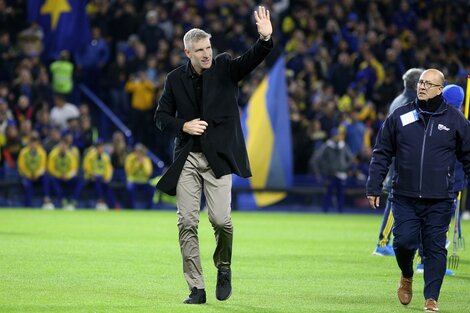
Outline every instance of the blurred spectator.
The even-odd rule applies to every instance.
[[[154,187],[149,184],[149,180],[153,172],[153,166],[151,161],[147,154],[147,150],[144,145],[137,143],[134,148],[134,151],[127,156],[125,162],[125,171],[127,183],[126,188],[129,201],[128,206],[134,209],[136,205],[135,200],[136,192],[140,189],[144,191],[146,208],[151,210],[154,190]]]
[[[43,50],[43,45],[42,41],[44,36],[44,34],[40,26],[36,23],[32,23],[29,28],[22,30],[18,35],[18,45],[20,50],[22,54],[29,57],[32,56],[39,56]]]
[[[107,79],[110,101],[110,108],[124,123],[128,124],[130,121],[129,117],[130,113],[129,97],[125,90],[124,91],[124,86],[128,78],[128,71],[126,65],[126,57],[124,53],[120,51],[116,53],[116,58],[114,62],[110,64],[107,74]]]
[[[18,129],[15,123],[8,123],[5,132],[5,142],[4,146],[2,150],[4,160],[10,169],[16,169],[17,159],[21,149],[23,148],[22,144]]]
[[[31,121],[33,116],[33,109],[31,105],[30,106],[30,101],[28,97],[24,95],[20,95],[18,99],[17,103],[14,108],[14,110],[13,110],[16,123],[19,125],[24,121],[27,120]]]
[[[44,199],[43,204],[43,209],[53,209],[54,207],[49,196],[49,184],[48,177],[46,174],[46,166],[47,156],[45,151],[42,147],[39,140],[39,135],[35,132],[32,136],[27,146],[21,149],[18,158],[18,170],[21,176],[21,181],[25,191],[25,207],[31,207],[33,203],[33,185],[39,185],[42,189]]]
[[[33,82],[32,75],[30,69],[26,68],[19,68],[18,73],[19,71],[18,75],[14,80],[12,86],[12,91],[14,94],[16,98],[17,98],[23,95],[27,97],[30,102],[33,100],[33,96],[35,96],[35,92]]]
[[[53,126],[59,126],[64,131],[67,127],[67,120],[71,118],[78,118],[80,114],[78,108],[74,105],[70,103],[66,102],[66,101],[63,95],[56,94],[54,97],[54,106],[50,112],[50,121]]]
[[[51,126],[49,132],[48,136],[43,140],[43,146],[48,153],[60,142],[61,138],[61,131],[59,127],[55,126]]]
[[[50,83],[49,75],[47,70],[45,67],[41,67],[37,78],[34,83],[35,96],[34,98],[33,107],[41,106],[41,103],[46,103],[48,107],[52,107],[53,103],[53,92],[52,87]]]
[[[330,73],[329,80],[332,85],[334,89],[335,93],[341,96],[346,93],[347,88],[354,79],[354,70],[350,62],[350,58],[349,53],[343,52],[338,55],[338,63],[333,64],[330,69]]]
[[[31,138],[33,130],[32,127],[32,122],[29,120],[24,120],[18,125],[20,125],[19,130],[19,135],[21,142],[22,146],[24,146],[28,144]]]
[[[15,99],[14,95],[10,92],[10,88],[8,84],[5,82],[0,82],[0,101],[7,103],[13,103]]]
[[[358,155],[363,149],[364,145],[364,139],[366,126],[363,120],[362,121],[360,117],[361,108],[355,108],[350,114],[348,119],[342,124],[345,129],[345,142],[349,149],[351,153],[354,157]]]
[[[81,102],[78,108],[80,117],[85,116],[90,116],[90,109],[88,103],[84,102]]]
[[[82,81],[93,90],[100,95],[102,81],[103,71],[109,59],[110,54],[107,42],[104,38],[102,38],[100,27],[93,26],[91,30],[91,41],[85,46],[80,49],[75,55],[76,66]]]
[[[17,52],[14,48],[11,42],[10,34],[2,27],[0,27],[0,81],[9,81],[13,79],[14,65],[14,60],[17,56]],[[0,3],[5,1],[1,0]]]
[[[6,131],[7,127],[9,124],[13,124],[15,123],[8,108],[8,104],[2,99],[0,97],[0,146],[1,146],[5,145],[6,139]]]
[[[393,100],[399,92],[399,90],[396,84],[396,80],[391,72],[386,72],[385,77],[383,82],[375,91],[372,97],[373,101],[374,100],[376,111],[387,115],[389,105]]]
[[[77,176],[80,163],[79,157],[71,150],[67,141],[64,137],[59,143],[49,154],[47,164],[47,168],[51,178],[51,184],[54,192],[57,197],[57,201],[62,208],[68,210],[74,210],[78,202],[83,183],[78,175]],[[64,191],[68,191],[67,192],[64,198]]]
[[[68,119],[67,120],[67,127],[63,132],[63,137],[65,134],[70,135],[71,135],[72,139],[72,145],[76,147],[81,151],[84,149],[79,141],[80,135],[81,137],[81,132],[79,122],[79,118],[77,117],[72,117]]]
[[[128,39],[131,34],[136,34],[140,24],[138,16],[136,12],[136,8],[132,2],[123,0],[113,1],[110,10],[111,19],[109,25],[109,33],[116,43],[124,42]]]
[[[74,143],[74,139],[73,135],[70,132],[64,131],[61,138],[65,140],[66,141],[68,145],[68,149],[74,154],[78,157],[80,157],[80,152],[78,148]]]
[[[343,139],[343,135],[339,132],[338,128],[333,128],[330,133],[330,138],[315,153],[310,162],[312,172],[320,174],[326,188],[326,192],[323,201],[323,211],[326,212],[333,206],[333,193],[336,192],[336,206],[339,212],[342,212],[344,207],[344,190],[348,171],[353,160],[353,156]]]
[[[113,168],[109,157],[104,150],[104,144],[102,140],[98,140],[94,147],[89,148],[85,153],[83,162],[84,178],[89,184],[93,185],[96,195],[96,210],[107,210],[109,206],[113,208],[115,203],[111,188],[109,186],[113,173]]]
[[[159,39],[165,39],[165,35],[163,31],[158,24],[158,14],[156,10],[151,10],[146,13],[145,20],[145,24],[141,26],[138,34],[140,39],[145,46],[149,54],[153,54],[157,52]]]
[[[147,53],[146,48],[144,44],[140,42],[137,42],[134,47],[135,57],[131,59],[127,62],[128,73],[130,73],[130,75],[138,75],[138,72],[143,71],[146,69],[147,65]]]
[[[125,90],[131,94],[131,105],[132,127],[131,127],[134,138],[136,142],[141,142],[147,146],[153,147],[153,138],[152,134],[153,128],[154,92],[154,85],[152,81],[150,81],[144,71],[139,71],[136,75],[132,75],[125,85]]]
[[[157,83],[158,77],[157,60],[156,56],[152,55],[149,55],[147,58],[146,66],[145,68],[145,72],[149,80],[153,81],[151,82]]]
[[[98,136],[97,130],[95,126],[94,128],[92,125],[90,116],[86,115],[80,116],[79,123],[80,134],[78,140],[78,147],[81,155],[83,155],[84,151],[93,145],[93,144],[96,140]]]
[[[121,172],[121,174],[124,174],[124,170],[125,162],[128,152],[128,150],[124,135],[119,130],[113,133],[110,150],[111,158],[111,162],[115,172]]]
[[[55,61],[50,64],[50,70],[52,77],[52,89],[54,93],[60,94],[66,96],[72,92],[74,85],[73,77],[74,73],[74,66],[70,59],[70,53],[65,50],[60,52],[59,59]]]
[[[46,109],[42,109],[38,111],[37,112],[35,121],[33,125],[33,129],[38,132],[39,135],[41,140],[44,141],[46,137],[48,137],[50,132],[49,113],[50,112]]]

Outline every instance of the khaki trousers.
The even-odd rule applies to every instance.
[[[231,218],[231,195],[232,179],[231,175],[225,175],[217,180],[203,153],[191,152],[187,159],[179,179],[176,192],[179,235],[179,242],[182,255],[184,275],[190,289],[194,287],[201,289],[205,288],[199,250],[198,231],[199,216],[202,192],[204,192],[209,219],[214,230],[216,242],[216,248],[213,256],[214,266],[219,267],[230,267],[232,251],[233,228]]]

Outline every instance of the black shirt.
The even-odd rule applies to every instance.
[[[190,68],[191,69],[191,73],[192,83],[195,94],[196,101],[201,119],[202,119],[202,99],[203,81],[203,77],[197,73],[191,65]],[[194,152],[202,152],[200,141],[200,137],[199,135],[195,135],[194,137],[193,135],[194,142],[193,147],[191,151]]]

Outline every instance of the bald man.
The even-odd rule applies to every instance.
[[[428,69],[422,73],[417,84],[417,99],[397,109],[387,118],[379,132],[370,163],[369,176],[366,187],[366,193],[371,207],[375,208],[379,207],[383,181],[393,157],[396,172],[392,179],[391,203],[395,224],[393,230],[394,239],[393,247],[401,274],[397,295],[401,304],[408,305],[412,299],[413,258],[422,236],[423,250],[425,311],[430,312],[438,311],[438,300],[446,269],[447,251],[445,247],[446,235],[452,215],[455,176],[454,172],[456,159],[462,163],[466,175],[470,175],[470,124],[459,110],[446,104],[442,96],[445,78],[441,72],[435,69]]]

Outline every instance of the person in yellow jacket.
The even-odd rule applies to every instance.
[[[53,148],[49,154],[47,163],[47,167],[50,177],[52,188],[63,208],[67,210],[74,210],[78,202],[83,183],[81,179],[78,175],[79,163],[79,156],[69,145],[67,138],[63,137],[60,141],[58,145]],[[64,199],[64,190],[67,191],[67,197]]]
[[[147,154],[147,150],[144,145],[139,143],[134,146],[134,151],[127,156],[125,160],[125,171],[127,184],[126,185],[127,192],[129,203],[128,202],[129,208],[135,208],[135,197],[138,189],[142,189],[145,193],[146,205],[148,209],[152,209],[152,203],[154,188],[149,184],[149,180],[153,172],[153,166],[151,161]]]
[[[89,148],[85,153],[83,164],[84,177],[87,182],[93,184],[97,196],[96,209],[101,210],[107,210],[109,206],[114,207],[115,202],[113,194],[109,184],[113,174],[113,169],[109,155],[105,152],[103,140],[99,139],[96,143],[94,147]],[[108,201],[104,201],[106,197]]]
[[[131,77],[125,84],[125,91],[131,95],[131,128],[135,142],[140,142],[148,146],[153,143],[154,137],[152,130],[154,126],[153,122],[154,100],[155,87],[153,81],[149,79],[144,71],[140,71],[130,76]]]
[[[39,139],[39,135],[36,131],[31,133],[30,140],[26,146],[20,150],[17,162],[18,162],[18,170],[21,177],[21,181],[25,191],[25,206],[31,207],[33,202],[33,185],[42,185],[44,199],[43,208],[46,209],[55,209],[50,199],[48,176],[46,174],[46,166],[47,154],[41,145]]]

